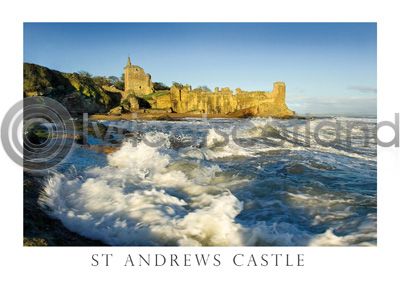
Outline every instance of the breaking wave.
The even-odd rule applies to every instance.
[[[104,165],[95,161],[90,165],[80,166],[78,156],[85,156],[89,159],[104,155],[81,149],[72,159],[72,167],[67,171],[55,173],[45,186],[39,200],[44,209],[53,217],[61,220],[67,228],[84,236],[112,245],[177,245],[188,246],[211,245],[376,245],[376,160],[373,146],[369,148],[356,147],[350,150],[339,144],[327,147],[315,145],[308,147],[304,145],[304,137],[293,143],[293,135],[305,126],[296,120],[282,121],[267,119],[253,119],[241,124],[232,134],[232,121],[216,121],[212,124],[199,122],[180,122],[179,134],[169,132],[167,123],[157,123],[151,122],[143,140],[126,139],[117,151],[107,155]],[[181,142],[194,135],[199,138],[197,142],[192,140],[190,145]]]

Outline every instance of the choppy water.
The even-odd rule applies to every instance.
[[[223,119],[202,120],[194,119],[176,122],[102,122],[108,125],[115,124],[142,135],[126,137],[115,135],[114,139],[124,140],[121,149],[107,156],[84,148],[76,148],[68,162],[49,181],[40,200],[50,215],[62,221],[67,228],[84,236],[102,241],[111,245],[376,245],[376,230],[376,119],[337,118],[325,120]],[[329,124],[317,133],[324,142],[336,138],[332,123],[339,123],[341,127],[338,132],[343,139],[326,145],[318,144],[314,136],[315,128],[323,122]],[[367,135],[362,128],[357,127],[351,132],[352,146],[345,141],[349,122],[355,122],[368,130]],[[102,143],[100,139],[90,138],[89,143]],[[307,123],[310,127],[310,141],[306,136]]]

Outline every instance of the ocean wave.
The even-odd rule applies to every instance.
[[[366,219],[359,224],[356,231],[346,234],[342,235],[335,233],[336,229],[332,228],[327,229],[324,233],[314,236],[310,241],[308,245],[311,246],[377,246],[377,222],[375,214],[369,214]]]
[[[228,120],[194,121],[179,122],[179,128],[169,122],[141,122],[141,136],[126,139],[118,150],[108,155],[92,153],[86,157],[103,156],[103,161],[96,157],[91,165],[88,160],[76,171],[57,173],[50,177],[38,201],[51,216],[62,221],[67,228],[84,236],[112,245],[294,245],[376,245],[376,166],[375,147],[346,149],[342,145],[324,146],[312,144],[307,148],[303,134],[305,120],[256,119],[233,121]],[[75,153],[78,157],[73,162],[78,163],[88,151],[80,147]],[[333,134],[329,132],[324,135],[327,140]],[[296,131],[300,141],[294,141]]]
[[[242,203],[226,188],[227,182],[214,177],[222,171],[216,166],[208,167],[198,165],[175,167],[169,155],[160,153],[158,148],[148,146],[142,142],[135,147],[129,142],[125,142],[120,150],[108,156],[108,165],[102,168],[97,167],[87,170],[84,177],[71,178],[61,174],[54,175],[48,182],[40,199],[41,204],[46,207],[51,215],[61,220],[66,227],[87,237],[100,240],[108,244],[119,245],[235,245],[244,244],[243,235],[245,229],[234,221],[235,216],[241,211]],[[241,181],[229,181],[229,187]]]

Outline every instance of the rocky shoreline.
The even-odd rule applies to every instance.
[[[134,112],[132,113],[110,114],[94,114],[88,117],[91,120],[99,121],[104,120],[108,121],[129,120],[149,120],[172,121],[177,121],[192,118],[219,119],[217,118],[225,119],[241,119],[255,117],[260,117],[256,116],[249,115],[245,113],[227,114],[210,114],[188,113],[171,113],[165,112],[161,113],[151,112]],[[305,117],[297,116],[281,116],[277,117],[273,116],[269,116],[267,117],[282,119],[305,119]]]
[[[63,225],[61,221],[52,218],[48,216],[38,203],[39,196],[49,174],[47,173],[33,175],[24,171],[23,177],[24,185],[23,199],[24,201],[24,212],[23,245],[26,246],[105,246],[102,242],[89,239],[70,231]]]

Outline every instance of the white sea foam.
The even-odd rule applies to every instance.
[[[85,173],[85,178],[69,178],[59,173],[50,179],[40,198],[41,203],[49,208],[50,214],[59,219],[70,229],[90,238],[101,240],[108,244],[121,245],[147,244],[176,245],[238,245],[246,243],[245,230],[240,224],[235,223],[234,219],[242,209],[242,203],[226,188],[224,183],[215,183],[214,176],[221,171],[217,166],[207,167],[196,165],[180,167],[174,165],[169,155],[161,154],[158,148],[148,146],[142,142],[136,147],[126,141],[120,150],[108,156],[108,166],[101,168],[92,168]]]
[[[197,149],[189,148],[182,154],[182,157],[188,157],[200,159],[204,159],[211,160],[224,158],[235,157],[249,157],[254,156],[254,152],[238,144],[233,140],[232,136],[229,132],[225,130],[219,134],[213,127],[207,133],[205,140],[205,145],[201,149]]]
[[[335,234],[333,229],[329,228],[327,231],[322,234],[316,236],[309,242],[308,246],[349,246],[353,245],[364,246],[376,246],[376,241],[377,237],[376,230],[376,224],[368,229],[360,232],[358,230],[357,232],[341,236]]]
[[[135,145],[133,141],[123,143],[119,150],[107,156],[107,164],[103,167],[94,166],[78,173],[56,174],[50,178],[40,197],[40,202],[52,216],[61,220],[67,228],[82,235],[113,245],[348,245],[352,244],[369,245],[376,243],[376,223],[373,216],[353,219],[354,209],[351,205],[357,204],[357,197],[339,195],[335,192],[318,194],[319,186],[312,186],[310,191],[285,192],[276,197],[269,197],[271,184],[257,185],[266,192],[257,196],[252,185],[245,189],[250,195],[245,198],[237,194],[241,186],[253,179],[259,179],[256,174],[248,173],[247,168],[251,169],[253,161],[261,165],[254,171],[259,171],[262,179],[266,179],[268,175],[293,175],[282,170],[292,165],[292,153],[297,164],[305,163],[308,171],[329,173],[342,163],[347,164],[349,160],[342,156],[366,160],[368,156],[340,149],[315,145],[313,140],[311,148],[294,144],[282,139],[282,144],[266,143],[265,136],[273,142],[279,141],[281,136],[289,140],[293,138],[293,132],[280,124],[293,123],[284,121],[278,123],[272,119],[252,119],[249,124],[239,125],[237,137],[250,140],[252,144],[243,146],[232,139],[232,126],[221,123],[220,128],[226,136],[202,122],[196,122],[196,129],[192,128],[182,136],[202,134],[203,142],[192,146],[175,146],[176,138],[162,131],[147,131],[142,141]],[[299,223],[286,220],[284,209],[298,209],[309,221],[308,228],[304,226],[304,219]],[[346,230],[336,227],[348,220],[355,222]],[[318,235],[310,234],[321,226],[328,230]],[[315,164],[308,165],[307,161],[318,163],[328,168],[313,168]],[[225,161],[230,167],[236,173],[227,173]],[[272,164],[272,173],[268,168],[269,157]],[[245,211],[255,206],[254,214]],[[302,178],[303,184],[308,175],[307,171]],[[325,151],[336,155],[324,155]],[[273,182],[271,187],[280,188]]]

